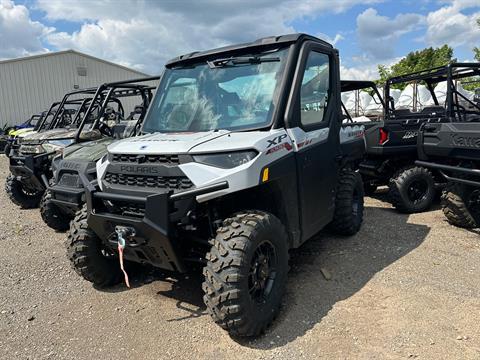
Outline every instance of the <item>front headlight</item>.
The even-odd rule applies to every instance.
[[[65,140],[55,140],[49,141],[43,144],[43,146],[47,152],[58,152],[69,145],[70,145],[75,141],[72,139],[67,139]]]
[[[204,154],[194,155],[193,157],[194,161],[208,165],[228,169],[236,167],[244,164],[249,162],[255,158],[258,154],[258,152],[254,150],[248,150],[244,151],[240,151],[228,153]]]
[[[36,145],[32,145],[24,144],[20,146],[19,151],[22,154],[41,154],[45,152],[45,150],[42,145],[38,144]]]

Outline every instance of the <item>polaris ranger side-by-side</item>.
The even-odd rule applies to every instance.
[[[62,152],[64,148],[76,143],[97,140],[114,135],[113,129],[114,125],[119,123],[124,118],[124,110],[119,97],[128,96],[128,92],[135,92],[139,89],[129,89],[129,85],[124,85],[124,89],[114,91],[102,85],[98,88],[74,91],[65,95],[48,129],[26,137],[20,140],[16,147],[12,147],[10,159],[10,170],[12,174],[7,178],[6,187],[7,193],[13,202],[24,208],[30,208],[38,206],[52,176],[51,163],[54,156]],[[79,103],[77,108],[69,109],[65,106],[70,103]],[[66,120],[62,114],[69,113],[73,111],[71,117]],[[158,79],[154,77],[155,78],[141,79],[141,81]],[[134,83],[137,80],[129,80]]]
[[[95,89],[75,90],[65,95],[60,103],[53,103],[47,115],[37,124],[35,131],[15,139],[9,153],[10,170],[11,174],[6,179],[5,187],[7,194],[12,202],[24,208],[30,208],[38,206],[38,204],[51,176],[49,169],[51,160],[57,150],[69,144],[71,136],[81,120],[81,115],[87,108]]]
[[[480,227],[480,99],[476,97],[469,99],[455,89],[451,83],[448,89],[447,98],[449,102],[458,103],[461,98],[464,104],[460,106],[451,106],[448,115],[450,121],[444,123],[426,124],[420,128],[418,140],[419,161],[415,162],[419,165],[439,172],[448,182],[442,194],[442,208],[446,217],[451,224],[465,228],[471,228]],[[480,86],[480,63],[454,64],[445,69],[444,77],[449,77],[453,80],[468,78],[470,83],[475,76]]]
[[[385,86],[386,109],[384,122],[367,129],[365,134],[367,142],[367,155],[365,160],[360,166],[360,171],[363,177],[366,193],[373,193],[378,185],[388,185],[390,201],[397,210],[406,213],[422,212],[428,209],[434,200],[437,188],[444,184],[444,180],[437,171],[415,164],[417,158],[417,137],[420,127],[424,124],[431,124],[448,121],[457,114],[465,106],[464,101],[454,83],[456,77],[451,74],[456,65],[443,67],[439,67],[388,79]],[[400,84],[406,85],[410,84],[413,88],[411,103],[405,106],[395,106],[393,99],[390,95],[392,87]],[[429,93],[429,102],[422,105],[416,89],[424,83]],[[448,83],[448,94],[443,94],[437,91],[439,83],[444,85]]]
[[[12,130],[8,132],[8,141],[6,146],[4,150],[5,155],[9,158],[11,148],[22,138],[26,137],[32,134],[42,131],[48,130],[52,120],[57,112],[60,102],[54,102],[48,110],[44,111],[38,115],[33,115],[31,119],[37,119],[33,127],[21,128],[17,130]]]
[[[195,264],[204,266],[204,301],[214,321],[233,335],[250,336],[259,334],[270,324],[279,310],[286,283],[289,249],[298,247],[327,225],[339,234],[354,235],[360,228],[363,216],[363,183],[355,168],[364,153],[363,125],[342,124],[338,51],[326,42],[304,34],[294,34],[260,39],[254,42],[180,56],[168,62],[142,127],[142,136],[121,140],[110,145],[107,154],[97,164],[97,182],[85,183],[86,205],[71,223],[68,240],[68,255],[75,270],[87,280],[101,287],[117,283],[130,262],[143,263],[171,271],[184,272]]]
[[[117,139],[113,138],[106,138],[99,141],[74,145],[69,147],[60,155],[53,159],[52,168],[54,174],[53,185],[47,189],[40,205],[41,214],[45,223],[54,229],[60,231],[67,230],[71,219],[76,211],[80,210],[85,202],[84,184],[96,180],[96,162],[102,158],[107,152],[107,146]],[[367,89],[379,94],[375,82],[367,81],[341,81],[341,92],[347,92]],[[344,117],[343,123],[359,123],[370,127],[374,122],[365,116],[353,117],[343,105]],[[143,118],[136,106],[135,111],[138,116],[138,123],[131,133],[126,135],[125,137],[138,135],[139,126]],[[381,105],[384,102],[380,97]]]
[[[119,101],[123,108],[128,109],[127,103],[129,103],[131,112],[125,119],[121,118],[115,123],[112,136],[89,142],[81,142],[68,147],[53,159],[52,166],[53,177],[51,181],[51,185],[45,192],[40,203],[40,211],[42,218],[47,225],[56,230],[63,231],[69,229],[69,223],[76,211],[80,209],[84,202],[83,182],[79,178],[84,176],[89,181],[94,180],[96,176],[95,167],[96,161],[106,154],[108,145],[118,139],[137,135],[141,124],[149,105],[156,87],[149,84],[158,81],[159,77],[150,77],[143,80],[128,81],[102,84],[102,91],[98,92],[98,97],[105,92],[109,93]],[[106,98],[105,104],[109,103]],[[133,103],[137,105],[132,107]]]

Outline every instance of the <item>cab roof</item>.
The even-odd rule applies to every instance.
[[[284,35],[267,37],[261,38],[249,43],[236,44],[209,50],[193,52],[176,57],[168,61],[165,66],[168,68],[172,68],[178,66],[182,66],[191,63],[195,63],[207,58],[215,57],[221,54],[222,57],[233,56],[240,52],[244,52],[245,49],[256,50],[263,48],[269,49],[279,45],[287,45],[302,41],[309,40],[319,43],[327,47],[333,48],[332,45],[325,41],[310,35],[302,33],[296,33]]]
[[[341,92],[345,92],[349,91],[358,90],[369,88],[375,88],[376,86],[375,82],[371,81],[355,80],[341,80]]]

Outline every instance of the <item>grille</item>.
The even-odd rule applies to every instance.
[[[110,184],[123,185],[143,187],[152,188],[157,188],[171,190],[184,190],[192,188],[193,184],[188,178],[183,176],[177,177],[152,176],[134,175],[118,174],[112,173],[107,173],[105,177],[105,181]]]
[[[114,154],[112,158],[112,162],[135,163],[139,163],[139,156],[145,159],[145,160],[141,162],[148,163],[173,164],[171,165],[179,164],[179,159],[178,155],[146,155],[124,154]]]

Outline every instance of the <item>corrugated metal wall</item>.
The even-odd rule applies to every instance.
[[[61,100],[65,93],[77,87],[82,88],[96,86],[102,83],[144,77],[141,73],[111,64],[71,51],[67,51],[52,55],[27,58],[15,61],[0,62],[0,127],[22,123],[34,113],[38,113],[48,108],[52,102]],[[86,76],[79,76],[84,70],[86,71]],[[134,102],[129,101],[129,109]],[[130,110],[126,109],[127,116]]]

